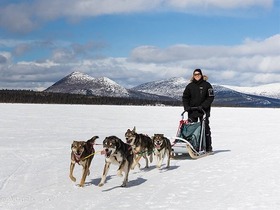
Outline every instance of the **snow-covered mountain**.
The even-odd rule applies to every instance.
[[[51,92],[70,93],[75,94],[94,95],[99,96],[120,97],[129,97],[129,94],[127,90],[112,80],[106,77],[96,78],[94,78],[86,74],[79,72],[73,72],[67,76],[57,82],[50,87],[45,90],[47,92]]]
[[[53,92],[66,93],[90,95],[113,97],[118,97],[135,98],[149,100],[171,101],[174,100],[181,101],[182,95],[185,88],[189,81],[190,80],[180,77],[145,83],[130,89],[125,88],[108,78],[104,77],[98,78],[94,78],[86,74],[79,72],[73,72],[57,82],[45,90],[47,92]],[[214,104],[218,106],[239,106],[262,107],[280,107],[280,83],[252,88],[244,87],[237,87],[222,85],[213,85],[215,96]]]
[[[263,107],[280,107],[280,97],[270,98],[269,96],[273,95],[276,96],[278,86],[272,86],[275,88],[271,91],[267,90],[266,95],[262,94],[255,94],[255,95],[250,92],[246,93],[229,88],[225,86],[217,85],[213,85],[214,90],[215,94],[215,99],[214,104],[221,106],[249,106],[256,107],[254,106]],[[164,95],[174,98],[178,100],[181,100],[183,92],[186,86],[189,82],[189,80],[180,77],[178,78],[173,78],[165,80],[151,82],[139,85],[131,89],[135,90],[153,94]]]
[[[164,95],[159,95],[153,94],[127,89],[110,79],[106,77],[95,78],[83,73],[77,71],[68,75],[57,82],[45,90],[45,92],[64,93],[74,94],[93,95],[97,96],[116,97],[135,98],[149,100],[174,101],[176,100],[172,97],[168,97]]]
[[[182,94],[185,88],[188,81],[185,79],[181,77],[176,77],[169,79],[165,80],[155,81],[142,84],[133,88],[130,89],[133,90],[134,90],[152,94],[162,95],[174,98],[178,100],[181,100]]]
[[[236,91],[243,93],[254,95],[263,96],[278,99],[280,99],[280,83],[271,83],[273,84],[269,84],[252,87],[241,87],[235,86],[221,85],[223,86]]]

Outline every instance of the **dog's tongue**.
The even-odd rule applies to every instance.
[[[157,147],[159,150],[160,146],[161,145],[156,145],[156,149]]]
[[[102,150],[101,153],[101,155],[106,155],[104,156],[109,157],[111,153],[110,151]]]
[[[81,158],[81,154],[75,154],[75,158],[78,162]]]
[[[109,152],[105,152],[107,157],[111,157],[110,156],[112,152],[113,151],[107,151]]]

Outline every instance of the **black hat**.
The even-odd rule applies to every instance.
[[[193,73],[194,74],[195,72],[199,72],[202,76],[202,73],[201,69],[195,69]]]

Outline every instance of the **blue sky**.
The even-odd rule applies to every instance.
[[[207,74],[211,83],[216,84],[243,86],[254,86],[271,83],[280,83],[280,6],[277,0],[172,0],[135,0],[131,1],[119,0],[23,0],[19,1],[7,0],[0,0],[0,89],[24,89],[43,90],[55,82],[74,71],[80,71],[95,77],[107,77],[128,88],[147,82],[176,77],[190,78],[194,68],[200,68]]]

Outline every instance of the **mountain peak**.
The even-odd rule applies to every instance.
[[[77,71],[75,71],[71,73],[67,76],[65,77],[68,79],[77,81],[77,80],[81,81],[83,80],[87,81],[95,79],[94,78],[84,73]]]
[[[184,89],[188,82],[187,80],[182,77],[174,77],[166,80],[162,80],[145,83],[140,85],[133,88],[132,89],[132,90],[144,92],[152,94],[162,95],[174,98],[178,100],[181,100],[181,97],[183,93]]]
[[[84,73],[77,71],[75,71],[65,77],[46,89],[46,92],[57,92],[75,94],[102,96],[111,97],[127,97],[152,100],[161,100],[168,101],[173,100],[182,101],[182,95],[186,86],[189,82],[189,80],[182,77],[175,77],[168,79],[155,81],[142,84],[131,89],[127,89],[118,84],[114,81],[106,77],[94,78]],[[214,104],[220,106],[232,106],[279,107],[280,103],[279,97],[272,98],[267,96],[268,93],[272,93],[276,87],[276,93],[280,93],[279,84],[263,86],[259,88],[262,92],[257,94],[247,93],[244,89],[240,91],[233,87],[213,85],[215,96]],[[249,88],[244,87],[248,90]]]
[[[99,77],[101,78],[97,78],[96,80],[105,84],[112,85],[119,85],[114,81],[112,80],[107,77]]]
[[[84,73],[77,71],[73,72],[57,82],[50,87],[45,90],[48,92],[57,92],[77,94],[90,95],[106,96],[113,97],[128,97],[129,95],[128,91],[126,89],[110,79],[106,77],[95,78],[88,75]]]

